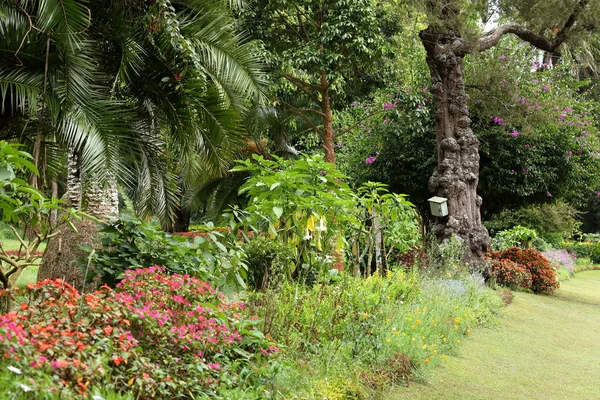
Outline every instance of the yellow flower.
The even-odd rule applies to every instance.
[[[399,335],[399,332],[397,331],[393,332],[396,334],[394,335]],[[405,336],[407,335],[403,333],[403,336]]]
[[[459,344],[460,344],[460,340],[457,340],[456,343]]]
[[[412,321],[412,318],[406,318],[407,321],[410,322]]]
[[[435,354],[439,353],[438,352],[438,350],[434,349],[433,352]]]
[[[420,324],[420,320],[418,318],[416,321],[416,324]]]
[[[390,343],[392,341],[390,339],[386,339],[386,343]]]
[[[443,339],[443,342],[446,342],[447,340],[447,339],[445,336]]]
[[[434,324],[433,327],[436,328],[437,328],[437,324]]]
[[[429,359],[425,359],[425,363],[428,364],[429,363]]]
[[[455,306],[455,310],[458,310],[459,308],[459,306]]]
[[[423,312],[426,312],[427,311],[427,307],[425,307],[424,309],[423,307]]]
[[[363,318],[366,318],[370,315],[369,314],[365,312],[363,315]]]
[[[412,341],[413,342],[417,341],[416,340],[413,336]]]
[[[427,347],[427,345],[423,345],[422,348],[422,349],[426,349]]]
[[[471,330],[469,328],[466,332],[467,334],[471,334]]]
[[[458,326],[456,325],[455,325],[452,327],[456,330],[458,330]]]
[[[386,322],[389,323],[391,322],[391,319],[390,318],[386,318]]]
[[[391,300],[391,297],[389,296],[386,297],[387,300]]]
[[[460,322],[460,318],[458,317],[457,316],[454,320],[455,323],[459,323]]]
[[[441,356],[442,359],[446,359],[447,357],[444,355]]]
[[[411,329],[415,329],[415,326],[413,325],[412,324]]]
[[[426,338],[427,337],[423,336],[422,335],[421,340],[425,340]]]

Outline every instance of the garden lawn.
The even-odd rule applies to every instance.
[[[457,356],[448,358],[445,364],[438,368],[426,385],[415,383],[408,388],[399,387],[392,390],[385,398],[392,399],[574,399],[600,399],[600,271],[588,271],[577,274],[575,278],[561,283],[562,287],[552,296],[516,293],[513,303],[508,306],[498,328],[476,330],[466,342]]]
[[[17,279],[16,284],[18,286],[23,286],[31,282],[36,282],[37,279],[38,265],[32,265],[24,270]],[[5,249],[10,250],[19,250],[20,243],[16,240],[8,239],[0,239]],[[46,245],[45,243],[41,243],[38,251],[43,251]]]

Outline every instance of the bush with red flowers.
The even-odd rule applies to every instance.
[[[513,261],[506,259],[489,259],[492,266],[492,274],[495,278],[497,284],[516,290],[524,288],[528,289],[531,288],[532,280],[531,272],[524,267]]]
[[[259,391],[275,361],[279,349],[256,329],[257,320],[248,314],[242,302],[227,303],[224,297],[207,283],[187,275],[164,275],[161,266],[126,272],[126,277],[115,291],[105,286],[93,294],[81,294],[74,288],[61,280],[47,280],[18,289],[3,290],[2,296],[11,301],[15,310],[0,316],[0,364],[22,372],[44,387],[30,386],[39,394],[49,390],[65,398],[88,398],[90,388],[97,387],[118,392],[127,392],[137,398],[179,398],[183,392],[186,397],[217,396],[220,390],[239,389]],[[51,377],[52,387],[48,387],[47,378]]]
[[[533,249],[523,249],[514,247],[500,252],[492,252],[487,255],[492,262],[493,267],[495,261],[500,261],[502,265],[496,264],[495,269],[499,272],[496,276],[497,281],[500,282],[505,278],[512,283],[517,282],[522,279],[525,284],[521,286],[531,290],[535,293],[547,292],[551,293],[560,286],[556,277],[556,273],[550,261],[539,252]],[[527,275],[524,271],[527,271],[531,277],[531,284],[528,285]],[[505,263],[509,260],[515,264]],[[522,272],[519,268],[523,268]]]

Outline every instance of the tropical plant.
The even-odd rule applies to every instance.
[[[28,153],[24,152],[2,140],[0,144],[0,220],[8,226],[20,246],[14,251],[9,249],[0,241],[0,282],[5,289],[13,284],[24,269],[37,263],[43,254],[41,247],[47,240],[56,235],[57,230],[63,225],[70,224],[73,228],[72,221],[80,220],[83,214],[71,208],[66,208],[57,198],[47,198],[42,192],[28,184],[19,176],[30,173],[37,174],[37,170],[32,163],[32,158]]]
[[[263,234],[289,245],[293,249],[295,261],[293,268],[285,272],[286,278],[298,278],[303,280],[330,269],[334,261],[333,253],[339,253],[344,246],[344,233],[348,226],[357,222],[352,212],[354,195],[343,180],[344,176],[321,156],[306,156],[294,161],[285,160],[275,156],[270,160],[254,155],[252,159],[241,161],[232,171],[246,171],[251,174],[247,181],[240,189],[240,193],[248,196],[248,206],[243,210],[233,210],[245,232],[251,230],[258,235]]]
[[[177,187],[178,179],[194,155],[201,158],[208,173],[226,171],[231,151],[237,147],[238,132],[237,121],[249,100],[258,98],[262,79],[258,58],[252,46],[235,33],[228,1],[189,2],[161,0],[153,3],[137,1],[124,3],[110,0],[92,3],[68,0],[60,3],[36,1],[2,2],[0,12],[7,16],[0,21],[3,57],[0,66],[0,84],[2,88],[2,136],[21,137],[29,143],[33,142],[34,165],[50,165],[49,171],[57,171],[55,160],[68,149],[73,152],[74,178],[75,187],[89,181],[109,181],[115,176],[129,187],[138,212],[143,215],[156,214],[167,227],[172,224],[175,210],[181,205]],[[42,154],[48,154],[48,160],[39,160]]]

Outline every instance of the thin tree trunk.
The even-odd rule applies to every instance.
[[[427,29],[421,32],[422,42],[427,52],[427,62],[431,75],[432,91],[436,105],[436,130],[438,163],[429,182],[429,189],[434,194],[448,199],[449,216],[436,219],[433,231],[440,241],[446,240],[455,234],[462,238],[468,247],[467,261],[474,270],[484,264],[483,254],[488,249],[489,237],[488,232],[481,222],[480,209],[482,199],[476,193],[479,175],[479,142],[471,128],[471,121],[468,114],[467,96],[465,92],[463,73],[463,57],[454,53],[452,46],[445,45],[447,36]]]
[[[321,76],[322,109],[323,115],[323,121],[324,127],[322,139],[323,141],[323,146],[325,150],[325,155],[324,160],[333,164],[336,162],[336,157],[334,143],[334,133],[332,119],[332,115],[331,102],[329,94],[329,86],[326,80],[326,75],[325,71],[322,71]]]

